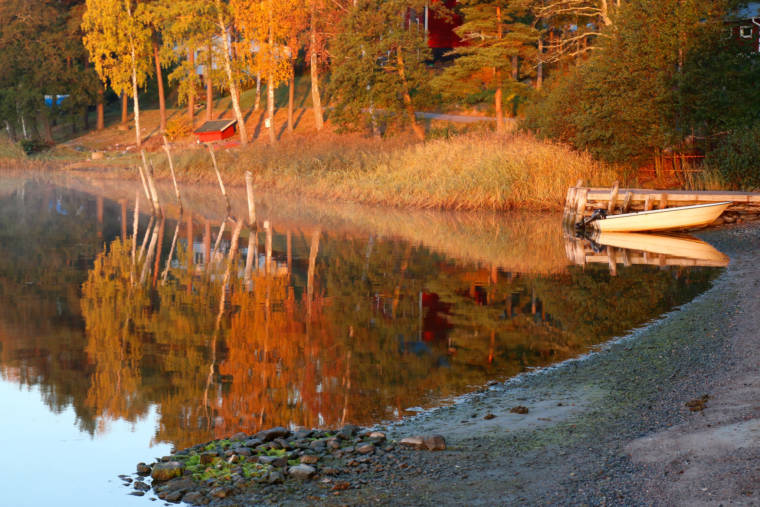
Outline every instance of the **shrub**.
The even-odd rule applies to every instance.
[[[189,121],[185,117],[171,120],[167,123],[167,125],[165,134],[168,140],[174,140],[188,136],[192,133],[192,127]]]
[[[724,181],[733,188],[738,188],[752,190],[760,188],[760,122],[749,126],[737,128],[723,138],[716,148],[707,153],[704,164],[710,169],[718,172]]]

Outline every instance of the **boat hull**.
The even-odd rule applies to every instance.
[[[607,218],[593,221],[590,225],[595,229],[601,232],[621,232],[658,231],[691,228],[709,225],[716,220],[732,202],[714,203],[663,209],[608,216]]]

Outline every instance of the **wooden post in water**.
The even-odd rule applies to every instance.
[[[253,176],[250,171],[246,171],[245,176],[246,187],[248,208],[248,218],[249,226],[253,227],[256,221],[255,204],[254,200],[253,185]]]
[[[182,211],[182,203],[174,169],[173,162],[168,142],[166,136],[162,136],[164,149],[167,155],[170,171],[175,191],[176,198],[180,209],[180,215]]]
[[[272,237],[273,233],[271,223],[269,220],[265,220],[263,225],[265,230],[266,235],[265,244],[265,271],[268,277],[271,273],[272,249]]]
[[[211,253],[210,258],[214,258],[216,256],[216,252],[220,249],[221,242],[226,225],[226,218],[221,223],[219,231],[213,249]]]
[[[619,186],[619,182],[615,181],[611,190],[608,204],[607,211],[611,215],[615,209],[618,194]]]
[[[153,270],[152,286],[156,287],[160,265],[160,259],[162,251],[165,227],[165,217],[161,217],[159,232],[158,237],[157,252],[155,258],[155,264]]]
[[[644,210],[647,211],[652,210],[653,204],[651,199],[649,194],[645,197]]]
[[[148,272],[152,263],[153,257],[154,256],[158,240],[159,228],[159,223],[156,222],[153,227],[153,232],[151,236],[151,240],[142,270],[139,281],[140,285],[146,281]],[[147,232],[146,235],[147,238]]]
[[[585,214],[585,210],[587,199],[588,193],[588,189],[582,189],[579,193],[576,206],[576,210],[575,212],[576,216],[574,220],[576,222],[583,218]]]
[[[607,248],[608,262],[610,274],[612,277],[617,276],[616,252],[615,248],[608,246]]]
[[[668,204],[668,198],[667,193],[662,193],[660,196],[660,208],[658,209],[663,209],[667,208]]]
[[[133,231],[131,249],[132,270],[131,277],[131,283],[134,284],[134,280],[136,273],[136,247],[138,239],[139,205],[139,188],[136,192],[133,225]]]
[[[166,283],[168,276],[169,271],[177,241],[178,236],[182,219],[182,213],[177,222],[170,249],[168,258],[166,262],[165,268],[162,274],[162,285]]]
[[[125,199],[120,199],[119,201],[121,212],[121,239],[124,244],[126,242],[127,226],[127,203]]]
[[[286,258],[288,274],[288,278],[291,279],[292,261],[292,235],[289,229],[286,234]]]
[[[142,166],[138,165],[137,167],[141,180],[146,197],[149,203],[152,203],[151,195],[149,190],[148,187],[147,180],[145,174],[144,174]],[[155,215],[155,208],[153,211]]]
[[[226,208],[227,216],[231,215],[231,205],[218,167],[213,147],[209,144],[206,145],[210,154],[215,172],[220,186],[221,192],[226,202]]]
[[[152,176],[152,172],[149,168],[146,158],[144,150],[141,150],[141,156],[144,170],[148,188],[149,192],[149,198],[152,202],[155,214],[161,214],[161,210],[159,202],[158,196]]]
[[[628,191],[627,191],[625,195],[624,201],[622,206],[621,213],[627,213],[631,202],[632,196],[632,192]]]
[[[252,282],[252,274],[254,258],[254,253],[255,247],[256,235],[252,228],[249,234],[245,268],[244,275],[244,283],[245,287],[248,292],[252,291],[253,287]]]
[[[315,265],[319,247],[319,243],[321,231],[317,228],[312,235],[309,258],[307,277],[307,316],[310,322],[312,314],[312,308],[314,289]]]
[[[146,247],[149,235],[153,226],[155,219],[152,215],[150,220],[143,239],[138,257],[138,262],[142,260]]]

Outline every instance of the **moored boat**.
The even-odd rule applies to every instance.
[[[731,203],[730,201],[669,208],[607,216],[599,215],[594,219],[584,224],[586,226],[601,232],[621,232],[656,231],[691,228],[709,225],[716,220]]]

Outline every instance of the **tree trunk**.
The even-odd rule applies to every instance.
[[[44,141],[51,144],[53,143],[52,128],[51,122],[47,110],[47,106],[43,106],[43,109],[40,110],[39,121],[42,125],[43,130],[43,134],[42,136]],[[56,96],[54,94],[54,101]]]
[[[206,84],[206,120],[209,121],[213,119],[213,85],[211,77],[211,71],[213,62],[212,45],[209,41],[207,49],[207,64],[205,76]]]
[[[495,92],[494,99],[494,107],[496,118],[496,129],[497,133],[502,134],[504,133],[504,121],[502,108],[503,96],[502,74],[501,69],[494,67]],[[496,6],[497,22],[497,39],[501,41],[503,34],[502,20],[501,11],[501,6]]]
[[[96,113],[97,117],[96,124],[96,129],[99,131],[104,129],[104,91],[102,87],[98,88],[97,96]]]
[[[261,72],[257,70],[256,79],[256,93],[254,107],[254,111],[258,111],[260,107],[261,89]]]
[[[316,40],[316,0],[312,0],[311,11],[310,34],[310,64],[311,86],[312,103],[316,128],[319,132],[323,127],[323,114],[319,89],[319,75]]]
[[[272,83],[273,81],[273,75],[270,71],[267,81],[267,116],[269,141],[272,144],[276,143],[276,137],[274,129],[274,87]]]
[[[500,134],[504,133],[505,128],[503,111],[502,106],[503,97],[502,76],[501,71],[495,68],[494,71],[494,78],[496,87],[494,97],[494,108],[496,119],[496,132]]]
[[[166,114],[165,97],[161,63],[160,59],[158,42],[154,40],[152,43],[156,72],[158,92],[160,116],[160,130],[163,134],[166,130]]]
[[[536,78],[536,89],[541,91],[543,83],[543,41],[540,36],[538,39],[538,60]]]
[[[406,80],[404,62],[401,50],[401,48],[396,48],[398,71],[402,87],[402,95],[404,104],[413,130],[415,135],[420,141],[424,141],[425,137],[424,129],[417,123],[414,109]]]
[[[270,65],[270,69],[267,78],[267,109],[269,138],[270,144],[274,144],[276,142],[276,138],[274,130],[274,75]],[[274,47],[273,30],[273,12],[272,1],[270,0],[268,10],[269,15],[268,32],[268,42],[270,49]]]
[[[196,89],[194,84],[193,87],[190,91],[188,97],[188,108],[187,112],[188,120],[192,129],[194,125],[195,94]],[[189,60],[192,74],[192,82],[194,83],[196,69],[195,64],[195,48],[191,48],[189,52],[188,59]]]
[[[238,126],[239,136],[240,134],[241,145],[245,146],[248,142],[246,129],[242,112],[240,108],[237,84],[233,77],[230,58],[230,45],[228,40],[226,27],[222,16],[221,5],[221,0],[216,0],[219,27],[221,36],[224,44],[224,60],[225,70],[227,75],[231,98],[234,111]]]
[[[126,125],[128,121],[128,100],[126,92],[122,92],[122,103],[121,124]]]
[[[85,131],[89,130],[90,126],[89,119],[89,114],[88,107],[90,106],[84,106],[82,113],[83,127]]]
[[[288,120],[287,129],[289,133],[292,133],[294,129],[294,120],[293,116],[294,102],[294,89],[295,85],[294,80],[294,69],[292,69],[291,75],[289,81],[288,111]]]
[[[136,144],[138,150],[141,146],[140,112],[139,109],[138,86],[137,82],[136,59],[135,51],[133,46],[132,51],[132,77],[133,99],[133,104],[135,128]]]

